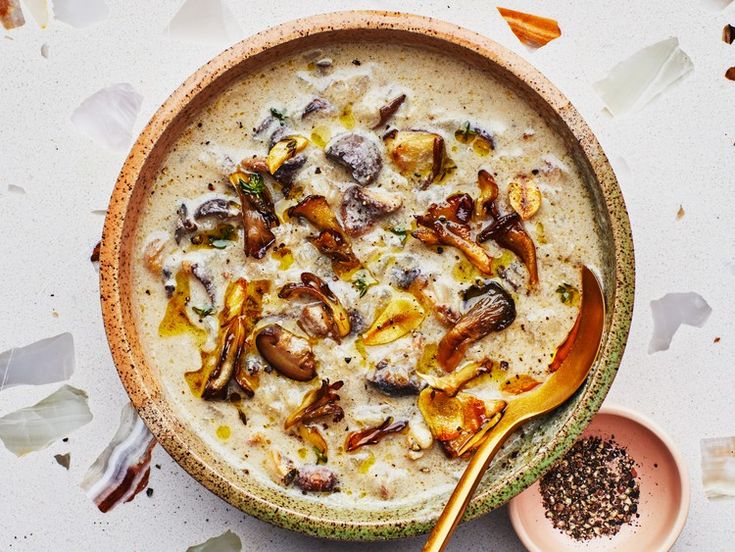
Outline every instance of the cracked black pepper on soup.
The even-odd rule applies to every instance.
[[[590,437],[578,441],[556,466],[542,478],[540,487],[547,518],[555,527],[577,540],[587,540],[597,537],[616,535],[623,525],[632,523],[634,519],[639,517],[638,510],[640,491],[635,462],[622,447],[612,439],[606,440],[599,437]]]

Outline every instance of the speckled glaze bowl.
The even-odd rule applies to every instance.
[[[541,74],[521,58],[487,38],[448,23],[414,15],[380,12],[344,12],[317,16],[277,26],[236,44],[198,70],[166,100],[140,135],[122,169],[110,202],[103,235],[101,254],[101,298],[104,321],[112,354],[122,381],[140,415],[165,449],[199,482],[235,506],[266,521],[301,532],[329,538],[361,540],[395,538],[423,533],[432,527],[447,497],[419,500],[409,506],[387,506],[372,510],[327,506],[312,496],[292,496],[263,484],[219,459],[174,413],[156,378],[156,371],[143,354],[136,328],[136,318],[131,299],[131,246],[140,215],[163,158],[174,141],[198,111],[235,80],[283,56],[340,42],[392,42],[439,50],[495,75],[536,108],[566,141],[593,196],[606,253],[601,277],[607,306],[606,325],[600,353],[585,387],[565,406],[529,427],[522,437],[511,440],[489,470],[467,512],[465,519],[472,519],[499,506],[529,486],[569,448],[597,410],[615,377],[626,342],[633,308],[634,274],[633,248],[628,217],[614,173],[593,134],[570,102]]]

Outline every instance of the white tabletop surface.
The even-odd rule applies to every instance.
[[[628,348],[607,401],[635,408],[664,425],[681,448],[691,471],[692,501],[689,520],[674,550],[713,551],[733,550],[735,501],[709,502],[701,486],[699,443],[702,437],[735,435],[735,371],[731,356],[735,350],[735,246],[733,214],[735,207],[735,83],[723,79],[724,70],[735,63],[735,48],[719,40],[723,24],[735,21],[735,7],[717,12],[703,0],[592,1],[564,0],[508,0],[502,5],[557,18],[564,36],[533,53],[514,37],[491,3],[484,1],[330,1],[288,2],[227,0],[244,37],[286,20],[336,9],[374,8],[409,11],[453,21],[494,39],[532,62],[570,98],[592,127],[617,170],[633,224],[637,270],[636,308]],[[94,420],[63,442],[19,459],[0,446],[0,550],[137,551],[181,550],[230,528],[242,538],[245,551],[357,551],[420,550],[422,538],[382,544],[343,544],[300,536],[246,516],[202,488],[157,446],[150,481],[153,497],[143,495],[105,515],[99,512],[78,486],[86,470],[114,434],[125,395],[108,352],[100,314],[97,274],[87,258],[103,226],[103,217],[91,211],[105,208],[125,154],[107,151],[74,129],[69,116],[81,101],[97,90],[116,82],[130,82],[145,98],[134,130],[136,134],[173,88],[226,45],[175,41],[162,33],[180,1],[108,0],[110,18],[80,30],[55,20],[43,31],[31,21],[0,40],[0,351],[70,330],[76,341],[77,368],[70,383],[88,391]],[[590,84],[603,77],[612,66],[641,47],[675,35],[696,66],[694,72],[639,113],[618,118],[607,116]],[[669,351],[647,354],[652,328],[649,301],[672,291],[698,291],[714,309],[704,328],[681,327]],[[504,508],[459,528],[449,550],[523,550],[511,527]],[[15,388],[0,393],[0,415],[40,400],[59,385]],[[53,461],[53,454],[71,451],[71,469],[67,472]],[[6,192],[9,184],[23,186],[25,195]],[[48,60],[39,54],[43,43],[49,44]],[[674,217],[681,204],[687,213],[680,221]]]

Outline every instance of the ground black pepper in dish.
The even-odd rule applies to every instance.
[[[588,437],[577,442],[556,466],[541,479],[540,488],[547,519],[557,528],[576,540],[587,540],[598,537],[615,535],[624,524],[630,524],[638,515],[640,488],[635,467],[636,463],[621,446],[611,439],[605,440],[599,437]]]

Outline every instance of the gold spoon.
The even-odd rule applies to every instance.
[[[604,301],[598,280],[587,267],[582,267],[582,303],[580,308],[578,333],[570,351],[557,370],[541,385],[532,391],[510,402],[497,425],[490,430],[485,439],[470,460],[463,474],[423,548],[423,552],[440,552],[444,549],[461,519],[484,473],[500,447],[513,432],[526,422],[538,416],[549,412],[562,404],[575,393],[585,380],[596,357],[601,339],[604,320]]]

